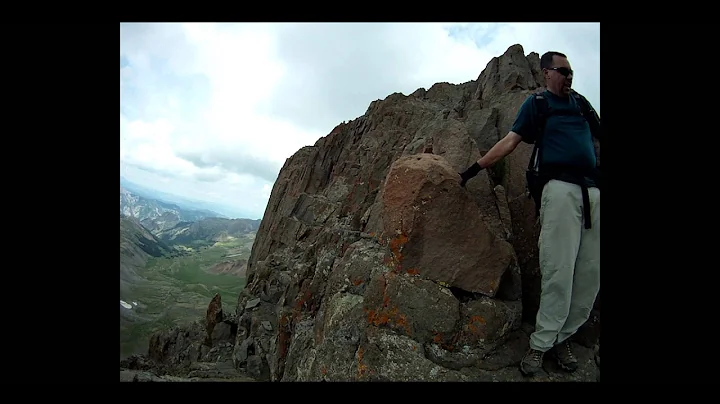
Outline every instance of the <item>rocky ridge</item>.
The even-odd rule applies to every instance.
[[[574,339],[581,367],[573,374],[562,373],[548,358],[546,372],[531,379],[523,378],[516,367],[527,347],[538,302],[539,276],[536,241],[538,229],[532,201],[525,195],[524,171],[532,146],[524,144],[493,169],[484,171],[461,189],[457,172],[464,170],[508,132],[523,100],[544,86],[537,52],[525,56],[522,46],[513,45],[501,56],[492,59],[476,80],[457,85],[439,83],[406,96],[396,93],[371,103],[365,115],[338,126],[313,146],[304,147],[287,160],[274,186],[247,265],[248,281],[233,313],[187,327],[177,328],[154,336],[148,357],[129,362],[152,361],[158,373],[189,372],[200,363],[213,363],[242,370],[256,380],[285,381],[491,381],[552,380],[599,381],[599,368],[594,359],[599,337],[599,299],[590,321]],[[126,361],[124,368],[142,368]]]

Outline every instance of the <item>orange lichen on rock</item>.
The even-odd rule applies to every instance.
[[[471,323],[473,323],[477,322],[483,325],[487,324],[486,323],[486,321],[482,316],[476,315],[475,316],[471,316]]]
[[[312,293],[309,291],[305,291],[297,300],[295,306],[293,310],[293,320],[297,320],[300,316],[303,309],[308,309],[308,304],[312,297]]]
[[[404,328],[407,334],[410,334],[411,330],[410,331],[410,326],[405,315],[403,314],[398,314],[395,323],[399,326]]]
[[[457,343],[457,341],[460,334],[456,333],[447,342],[442,333],[433,330],[433,342],[438,345],[442,348],[450,352],[454,351],[455,346],[453,345]]]
[[[405,315],[400,313],[397,307],[390,307],[390,297],[387,292],[387,281],[384,276],[381,275],[379,280],[383,282],[383,298],[382,305],[377,311],[373,310],[367,310],[368,316],[368,323],[378,327],[386,325],[394,325],[403,328],[409,336],[411,332],[409,324]],[[385,276],[394,276],[393,274],[389,273]]]
[[[411,268],[407,270],[407,273],[410,275],[415,276],[419,275],[419,271],[417,269]]]
[[[358,370],[358,377],[362,377],[366,375],[367,371],[367,366],[363,361],[363,359],[364,351],[362,347],[359,347],[357,352]]]
[[[386,325],[394,325],[403,328],[407,334],[411,333],[410,326],[405,315],[400,313],[396,307],[386,309],[382,309],[377,312],[371,310],[368,314],[368,322],[373,325],[378,327]]]
[[[368,314],[368,322],[376,326],[387,325],[391,320],[390,316],[391,314],[389,311],[380,309],[379,313],[371,310]]]
[[[480,331],[478,325],[476,324],[480,324],[482,326],[486,325],[486,321],[483,317],[478,315],[475,315],[470,317],[470,321],[467,327],[468,330],[473,333],[477,333]]]
[[[400,252],[403,246],[407,243],[408,239],[407,235],[402,232],[395,237],[391,239],[390,244],[390,250],[394,253],[399,260],[402,256]]]
[[[403,246],[408,242],[408,237],[403,231],[401,233],[392,238],[389,242],[389,247],[392,254],[392,267],[394,271],[399,272],[402,270],[402,263],[403,259],[402,250]]]
[[[362,279],[358,278],[352,281],[352,282],[354,286],[359,286],[365,282]]]

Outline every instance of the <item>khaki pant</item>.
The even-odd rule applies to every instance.
[[[584,322],[588,319],[600,287],[600,190],[596,188],[588,188],[591,207],[591,229],[585,229],[583,225],[583,206],[581,188],[576,185],[552,179],[543,189],[540,212],[541,230],[538,243],[540,267],[542,277],[540,305],[536,320],[536,329],[530,338],[530,348],[544,352],[573,335]]]

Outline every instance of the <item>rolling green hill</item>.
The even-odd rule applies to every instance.
[[[140,281],[141,279],[137,272],[141,268],[145,266],[148,260],[153,257],[161,257],[178,255],[181,253],[176,251],[160,240],[141,225],[137,219],[120,215],[120,290],[121,296],[127,291],[130,284]]]

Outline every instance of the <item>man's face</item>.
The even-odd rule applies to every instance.
[[[561,93],[561,94],[568,95],[572,87],[573,72],[567,58],[554,55],[552,67],[549,69],[545,69],[544,73],[547,86],[552,89]]]

